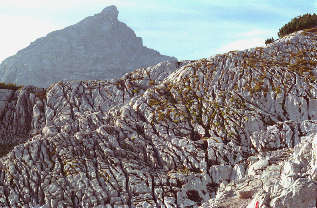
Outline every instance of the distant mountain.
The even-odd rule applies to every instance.
[[[165,56],[156,51],[143,46],[142,39],[136,36],[135,32],[125,24],[118,20],[118,11],[115,6],[111,6],[104,9],[101,13],[88,17],[76,24],[57,31],[51,32],[45,37],[40,38],[33,42],[27,47],[21,50],[15,55],[4,60],[0,66],[0,82],[15,83],[21,85],[33,85],[42,87],[46,87],[55,82],[62,80],[101,80],[121,77],[124,73],[129,72],[137,68],[154,65],[160,62],[170,60],[177,60],[173,57]]]

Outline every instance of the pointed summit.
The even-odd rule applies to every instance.
[[[118,17],[119,11],[118,11],[116,6],[112,5],[112,6],[105,7],[101,12],[96,14],[92,16],[87,17],[77,24],[73,25],[75,26],[80,25],[80,26],[85,25],[91,25],[89,26],[90,28],[92,24],[94,27],[96,23],[103,24],[104,24],[107,22],[114,23],[118,22]]]
[[[164,61],[171,60],[175,60],[175,58],[162,55],[157,51],[144,47],[141,38],[136,36],[135,32],[125,24],[118,20],[118,9],[114,6],[108,6],[99,13],[84,19],[78,23],[67,28],[49,33],[46,37],[40,38],[33,42],[26,48],[21,50],[14,56],[12,56],[3,61],[0,66],[0,82],[13,83],[20,85],[32,85],[42,87],[46,87],[55,82],[62,80],[102,80],[118,78],[125,73],[141,67],[151,66]]]
[[[119,13],[117,7],[113,5],[111,6],[107,6],[109,7],[104,8],[100,14],[110,16],[117,18]]]

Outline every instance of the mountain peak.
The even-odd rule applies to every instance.
[[[109,6],[103,9],[101,13],[100,14],[107,16],[111,16],[117,18],[119,13],[117,7],[113,5],[112,5],[110,6]]]

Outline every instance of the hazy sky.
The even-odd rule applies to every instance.
[[[249,48],[263,45],[266,38],[277,36],[278,29],[294,17],[306,13],[315,13],[317,6],[317,0],[1,0],[0,7],[0,62],[9,56],[13,55],[19,50],[27,46],[36,39],[54,30],[63,28],[76,23],[82,19],[100,12],[105,6],[116,5],[119,11],[119,20],[125,23],[135,31],[138,36],[143,38],[144,45],[157,50],[163,54],[177,57],[179,60],[201,58],[232,50]]]

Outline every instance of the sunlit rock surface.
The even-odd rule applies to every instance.
[[[172,60],[176,60],[175,58],[162,55],[157,51],[144,47],[141,38],[136,36],[133,30],[123,23],[118,20],[118,11],[116,7],[111,6],[104,9],[101,13],[88,17],[76,24],[57,31],[51,32],[45,37],[40,38],[33,42],[27,47],[21,50],[15,55],[8,58],[1,63],[0,68],[0,82],[13,83],[20,85],[32,85],[42,87],[47,87],[55,82],[62,80],[102,80],[116,78],[120,78],[124,73],[129,72],[141,67],[151,66],[163,61]]]
[[[317,34],[297,32],[265,47],[229,53],[191,62],[166,62],[126,74],[122,78],[106,81],[64,81],[51,85],[48,89],[27,88],[0,94],[5,101],[1,108],[1,141],[18,144],[7,154],[0,158],[1,165],[0,178],[0,207],[38,206],[57,207],[248,207],[254,207],[257,202],[261,207],[312,207],[316,201],[317,191],[314,172],[317,148],[312,144],[317,138],[316,104],[317,94],[316,72],[317,60]],[[15,141],[14,135],[22,135],[23,140]]]

